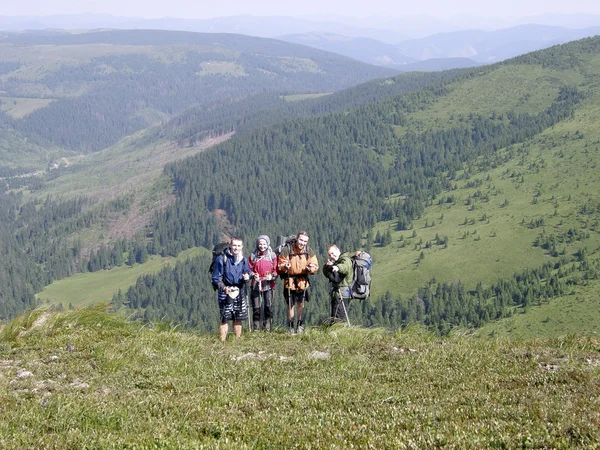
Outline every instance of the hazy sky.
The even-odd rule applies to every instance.
[[[0,16],[66,14],[90,12],[91,13],[106,13],[118,16],[153,18],[165,17],[202,18],[248,14],[263,16],[279,15],[298,16],[312,14],[337,14],[356,17],[379,16],[387,17],[414,14],[425,14],[444,18],[456,15],[474,15],[492,17],[519,17],[549,13],[577,13],[600,14],[600,0],[509,0],[497,1],[473,0],[369,0],[297,0],[293,1],[277,0],[130,0],[0,0]]]

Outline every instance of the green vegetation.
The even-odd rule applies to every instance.
[[[168,257],[152,256],[144,263],[131,266],[125,265],[102,271],[82,273],[57,281],[45,287],[36,297],[40,301],[62,306],[64,308],[70,306],[78,308],[95,303],[108,303],[119,290],[125,290],[135,283],[140,276],[155,273],[164,267],[174,265],[178,262],[203,254],[203,249],[191,249],[181,253],[177,258]]]
[[[53,101],[50,99],[40,99],[22,98],[0,97],[0,111],[5,112],[13,118],[20,119],[38,109],[48,106]]]
[[[0,335],[4,358],[0,362],[0,387],[3,393],[0,411],[0,445],[4,448],[193,448],[268,447],[275,448],[354,447],[405,448],[599,448],[600,442],[598,415],[600,392],[598,384],[600,343],[596,338],[574,337],[542,341],[475,340],[459,334],[441,340],[414,329],[398,332],[337,327],[326,329],[312,328],[302,337],[277,332],[245,334],[241,339],[220,343],[215,336],[177,332],[159,324],[150,328],[95,309],[49,314],[39,309],[6,325]]]
[[[42,146],[55,146],[80,153],[87,153],[111,146],[126,136],[177,115],[192,107],[221,104],[261,93],[291,94],[336,91],[375,78],[392,75],[396,72],[316,50],[272,40],[235,35],[143,30],[113,30],[39,37],[34,33],[6,34],[0,45],[0,92],[4,93],[0,110],[0,127],[17,131],[35,144]],[[13,146],[9,150],[16,154],[20,148]],[[0,159],[0,168],[6,163]]]
[[[282,96],[283,99],[287,101],[291,102],[309,99],[319,98],[324,96],[331,95],[328,93],[322,93],[318,94],[302,94],[290,95]]]
[[[192,108],[161,126],[132,135],[102,154],[81,156],[68,167],[50,172],[43,181],[28,184],[28,189],[6,201],[18,227],[8,230],[43,269],[47,281],[87,269],[102,279],[105,268],[121,265],[127,250],[142,262],[148,254],[175,255],[190,247],[210,248],[231,233],[243,235],[248,247],[257,234],[286,235],[306,228],[312,236],[311,245],[321,256],[331,241],[350,252],[363,246],[375,256],[373,299],[350,306],[351,322],[368,326],[403,327],[417,320],[446,335],[454,328],[471,328],[527,310],[548,305],[585,286],[597,284],[600,262],[600,207],[593,194],[600,188],[596,167],[600,137],[596,126],[599,115],[600,40],[595,37],[495,65],[440,74],[400,76],[312,99],[286,101],[278,94],[250,96],[235,101]],[[113,297],[114,306],[151,321],[168,318],[203,331],[216,327],[214,294],[206,279],[196,280],[206,269],[207,258],[197,258],[140,278],[133,287]],[[327,287],[324,277],[315,277],[308,321],[319,324],[328,316]],[[123,245],[121,223],[151,223],[146,233]],[[134,72],[158,62],[134,58],[113,60],[114,65]],[[200,152],[197,143],[226,133],[236,134],[210,151]],[[296,55],[278,66],[283,74],[306,66],[305,56]],[[162,117],[158,105],[145,105],[143,117]],[[242,61],[242,51],[209,61]],[[99,204],[82,197],[94,191]],[[67,207],[72,201],[82,201],[82,209]],[[157,179],[161,166],[170,160],[162,177]],[[13,176],[8,187],[21,187]],[[194,157],[181,161],[177,158],[193,153]]]
[[[598,283],[591,283],[584,286],[574,286],[567,295],[558,297],[547,303],[526,308],[521,308],[511,317],[487,324],[474,333],[478,336],[491,336],[504,337],[521,340],[526,339],[537,339],[578,334],[584,332],[594,336],[600,333],[600,304],[598,293],[600,287]]]

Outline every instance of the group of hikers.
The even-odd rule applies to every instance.
[[[219,337],[223,342],[227,338],[229,321],[233,323],[233,332],[238,338],[242,333],[242,322],[249,319],[249,308],[246,289],[249,283],[249,302],[252,308],[252,329],[270,331],[273,325],[273,295],[275,287],[275,281],[278,277],[283,280],[284,296],[287,307],[287,331],[292,334],[304,332],[304,318],[305,302],[309,301],[310,289],[309,275],[315,274],[319,269],[319,263],[315,254],[308,245],[309,237],[307,232],[301,231],[276,253],[272,249],[269,237],[265,235],[258,236],[256,246],[248,258],[243,257],[243,240],[238,237],[231,238],[226,248],[215,258],[211,274],[213,287],[217,290],[220,314]],[[351,297],[350,290],[353,274],[352,262],[349,256],[342,253],[336,245],[330,245],[327,250],[328,258],[323,268],[323,273],[331,283],[331,321],[348,320],[347,313],[348,304]]]

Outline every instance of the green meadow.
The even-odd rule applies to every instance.
[[[113,295],[120,289],[125,292],[129,286],[134,285],[139,276],[156,273],[165,267],[205,253],[206,249],[190,249],[183,252],[175,258],[170,257],[164,258],[157,255],[152,256],[143,264],[126,265],[96,272],[82,273],[53,282],[35,296],[43,303],[48,303],[66,308],[70,306],[77,308],[88,306],[97,303],[107,303],[111,301]]]
[[[552,448],[589,449],[600,448],[600,384],[599,339],[583,336],[556,339],[519,341],[471,339],[459,333],[440,340],[416,328],[395,332],[347,327],[309,328],[303,336],[291,336],[285,333],[249,333],[221,344],[215,336],[181,332],[158,323],[151,327],[102,312],[102,307],[57,313],[36,310],[9,323],[0,332],[0,344],[3,354],[0,364],[0,446],[5,449],[42,448],[81,449],[161,448],[186,449],[209,448],[395,448],[399,449]]]

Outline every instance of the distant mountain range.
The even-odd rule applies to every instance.
[[[282,16],[260,17],[246,15],[205,19],[164,18],[147,19],[94,14],[0,17],[0,29],[16,31],[80,30],[99,29],[148,29],[177,30],[212,33],[231,33],[279,39],[343,55],[365,63],[392,68],[399,71],[444,70],[495,62],[554,45],[600,34],[600,16],[588,15],[547,15],[509,20],[505,19],[462,16],[446,20],[425,16],[408,16],[397,18],[372,17],[359,19],[340,16],[318,16],[303,18]],[[425,66],[416,62],[430,60]]]
[[[432,58],[452,58],[456,57],[469,58],[481,63],[487,63],[496,62],[522,54],[575,40],[600,34],[600,26],[591,27],[583,29],[568,29],[563,27],[529,24],[494,31],[470,30],[436,34],[425,38],[406,41],[398,45],[400,52],[404,55],[417,60],[424,60]]]
[[[286,35],[278,37],[286,41],[305,45],[351,57],[358,60],[372,64],[391,67],[403,71],[418,71],[423,70],[432,71],[475,66],[480,64],[496,62],[522,54],[579,39],[600,34],[600,26],[576,30],[562,27],[530,24],[494,31],[472,30],[441,33],[419,39],[408,40],[398,45],[392,45],[366,38],[356,38],[330,33],[310,33]],[[427,64],[417,62],[427,61]]]
[[[417,39],[441,33],[475,29],[488,31],[505,29],[521,25],[534,24],[563,27],[573,29],[581,29],[600,25],[600,15],[580,14],[565,14],[543,15],[515,18],[507,18],[468,16],[457,16],[446,19],[423,15],[408,15],[399,17],[375,16],[363,18],[356,18],[339,15],[318,15],[301,17],[277,16],[264,17],[244,15],[203,19],[190,19],[169,17],[154,19],[145,19],[138,17],[118,17],[106,14],[59,14],[46,16],[0,16],[0,30],[26,30],[65,29],[76,30],[106,28],[129,29],[153,29],[221,33],[235,33],[261,37],[274,37],[291,34],[314,33],[332,33],[352,37],[360,37],[374,39],[389,44],[395,45],[410,39]]]
[[[0,168],[21,168],[24,173],[40,162],[32,155],[47,155],[39,149],[60,148],[81,152],[95,151],[110,146],[125,136],[176,115],[191,107],[217,105],[259,94],[301,94],[330,93],[370,80],[398,74],[395,70],[366,64],[346,57],[282,41],[234,34],[217,34],[156,30],[114,30],[79,33],[51,30],[32,32],[0,32]]]

